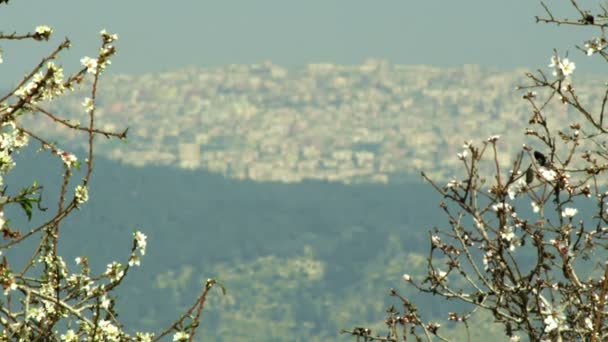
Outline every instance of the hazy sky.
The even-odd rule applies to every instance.
[[[553,49],[569,50],[579,69],[588,72],[600,72],[604,65],[587,58],[573,48],[574,43],[581,44],[586,35],[577,29],[535,23],[533,15],[542,14],[541,2],[532,0],[468,0],[454,1],[440,0],[221,0],[183,0],[173,1],[141,0],[69,1],[11,0],[9,5],[0,6],[0,28],[3,32],[32,30],[37,24],[47,24],[55,29],[53,43],[57,44],[64,36],[69,36],[74,44],[70,53],[65,55],[64,65],[74,65],[84,55],[94,55],[97,49],[99,31],[103,28],[119,34],[119,54],[113,61],[112,71],[136,73],[171,69],[187,65],[214,66],[235,63],[253,63],[265,60],[287,66],[321,62],[356,64],[370,57],[381,58],[400,64],[458,65],[472,63],[503,68],[522,67],[531,68],[546,67]],[[4,53],[5,64],[0,67],[0,77],[12,77],[25,71],[27,66],[39,61],[42,51],[51,51],[54,45],[37,43],[17,44],[0,40]],[[565,0],[548,0],[549,5],[574,18]]]

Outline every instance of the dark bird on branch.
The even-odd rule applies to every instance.
[[[542,153],[538,151],[534,151],[533,155],[540,166],[546,166],[547,159],[545,155]]]
[[[534,170],[532,167],[532,165],[530,165],[526,172],[525,179],[527,185],[531,184],[534,180],[535,174],[534,175]]]

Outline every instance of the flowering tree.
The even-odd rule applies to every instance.
[[[550,75],[541,70],[527,74],[528,84],[517,88],[532,108],[528,127],[525,132],[526,143],[510,165],[499,162],[499,136],[492,136],[479,144],[467,142],[458,157],[462,162],[465,176],[442,186],[421,174],[446,200],[439,205],[449,221],[449,228],[429,233],[430,251],[424,276],[403,275],[403,279],[417,290],[459,303],[459,312],[447,312],[447,320],[466,325],[467,332],[474,313],[486,311],[504,328],[504,334],[513,342],[525,337],[531,341],[558,341],[567,340],[608,341],[608,313],[605,305],[608,289],[608,268],[606,248],[608,244],[608,193],[605,189],[608,169],[608,149],[605,139],[608,132],[604,117],[608,94],[608,83],[601,99],[578,94],[572,77],[576,64],[555,50],[549,64]],[[417,339],[450,340],[437,322],[425,322],[422,315],[411,301],[396,290],[391,290],[391,294],[400,300],[401,311],[391,306],[386,322],[389,331],[385,336],[374,335],[370,329],[358,327],[345,332],[367,341],[397,341],[413,335]],[[607,43],[604,31],[608,26],[608,9],[600,6],[600,11],[585,10],[574,0],[569,0],[578,19],[557,19],[544,3],[545,16],[536,18],[537,22],[596,28],[600,34],[576,48],[589,56],[608,60]],[[552,113],[565,110],[572,112],[573,122],[552,122]],[[488,165],[492,170],[492,177],[483,176]]]
[[[76,209],[80,209],[88,201],[88,191],[94,164],[95,136],[101,135],[107,138],[126,139],[127,131],[113,132],[98,129],[95,124],[96,98],[101,76],[109,65],[116,50],[114,44],[118,37],[103,30],[101,34],[101,48],[95,57],[81,58],[82,68],[73,74],[65,76],[61,66],[55,63],[61,52],[70,47],[70,41],[65,39],[10,91],[0,98],[0,185],[8,173],[16,167],[13,156],[31,142],[41,145],[39,152],[52,154],[60,160],[63,177],[58,179],[59,195],[51,217],[40,225],[18,229],[4,216],[5,208],[16,205],[23,209],[31,223],[32,216],[39,210],[43,210],[42,185],[35,183],[17,192],[11,194],[4,185],[0,190],[0,229],[5,240],[0,245],[0,252],[24,248],[26,240],[40,239],[24,266],[16,269],[18,263],[5,253],[0,264],[0,284],[4,290],[4,299],[0,299],[0,341],[77,341],[81,340],[100,341],[156,341],[171,334],[174,341],[193,340],[208,293],[217,282],[211,278],[207,281],[193,305],[169,327],[156,333],[137,332],[134,336],[126,334],[115,310],[116,297],[111,294],[121,283],[132,267],[139,266],[146,249],[146,236],[138,230],[134,231],[132,247],[125,263],[111,262],[102,274],[92,274],[87,256],[78,257],[71,266],[59,255],[57,249],[62,233],[62,221]],[[48,141],[40,133],[29,130],[23,119],[39,112],[41,120],[48,119],[50,124],[60,125],[83,135],[88,142],[88,152],[82,164],[75,155],[66,151],[57,143]],[[88,87],[90,96],[83,100],[84,111],[88,122],[83,125],[66,119],[49,109],[48,104],[78,87]],[[34,32],[23,34],[0,34],[0,39],[48,41],[53,32],[49,26],[37,26]],[[81,173],[84,177],[77,182],[71,178]]]

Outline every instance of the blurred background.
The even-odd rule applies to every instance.
[[[519,67],[535,68],[547,65],[553,48],[573,51],[572,43],[588,37],[581,30],[559,28],[553,25],[537,25],[533,16],[545,14],[538,1],[516,0],[511,1],[477,0],[462,2],[385,0],[379,3],[362,0],[304,1],[263,0],[253,1],[200,1],[188,0],[177,2],[150,0],[88,2],[66,1],[50,3],[33,0],[13,1],[0,12],[3,32],[32,30],[37,24],[47,24],[55,30],[54,42],[68,35],[74,44],[69,55],[75,63],[83,56],[96,52],[98,33],[102,28],[120,35],[120,57],[115,60],[111,72],[139,73],[164,70],[186,66],[220,66],[230,64],[248,64],[268,60],[283,66],[299,66],[312,63],[358,64],[369,58],[380,58],[396,64],[425,64],[439,66],[455,66],[465,64],[477,64],[505,69]],[[9,71],[17,75],[38,58],[29,47],[10,48],[6,42],[5,62],[12,67],[0,70],[5,77]],[[556,15],[575,17],[566,1],[550,1],[549,5]],[[597,64],[592,63],[578,68],[591,72]],[[48,51],[48,45],[38,51]]]
[[[61,249],[72,268],[75,256],[88,256],[94,270],[103,271],[112,260],[126,262],[134,228],[148,235],[148,253],[118,291],[118,309],[129,330],[158,331],[190,305],[208,277],[223,281],[229,294],[213,293],[203,315],[201,341],[318,341],[349,340],[339,330],[365,325],[381,334],[386,307],[392,303],[387,291],[395,287],[437,321],[444,321],[447,312],[465,309],[418,293],[403,283],[402,274],[424,277],[430,228],[446,226],[446,218],[438,215],[440,196],[419,177],[422,169],[442,184],[463,174],[462,164],[456,157],[466,139],[477,143],[499,133],[500,161],[509,165],[525,140],[522,134],[532,112],[514,87],[525,83],[525,73],[539,68],[550,74],[548,66],[554,48],[576,62],[575,85],[586,101],[599,104],[605,71],[598,57],[589,57],[574,48],[594,36],[590,31],[535,23],[534,15],[545,15],[539,2],[526,0],[414,1],[315,0],[201,1],[58,1],[11,0],[8,6],[0,6],[0,30],[4,33],[33,31],[37,25],[49,25],[55,31],[49,43],[0,41],[4,63],[0,65],[1,89],[7,90],[67,36],[74,45],[59,60],[67,72],[79,70],[81,57],[97,55],[101,28],[119,34],[118,52],[102,78],[96,111],[99,128],[120,131],[129,126],[128,143],[98,138],[96,164],[88,204],[64,222]],[[8,183],[14,190],[37,179],[45,185],[45,204],[53,206],[62,168],[61,160],[35,153],[36,145],[19,157]],[[87,140],[38,115],[23,118],[28,127],[83,159]],[[49,107],[66,119],[87,122],[81,102],[88,95],[82,88]],[[485,315],[476,317],[473,341],[503,332]],[[18,209],[6,214],[22,231],[45,218],[43,213],[30,223]],[[549,1],[556,17],[577,18],[567,1]],[[551,122],[564,123],[573,115],[564,107],[549,107]],[[461,327],[448,323],[441,327],[457,340],[465,336]]]

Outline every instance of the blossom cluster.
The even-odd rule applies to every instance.
[[[81,204],[87,202],[89,198],[88,193],[88,189],[86,186],[82,185],[78,185],[75,189],[75,199],[78,204]]]
[[[23,100],[27,100],[30,104],[35,104],[40,101],[51,100],[61,95],[65,92],[66,88],[64,81],[64,75],[63,68],[57,65],[53,62],[48,62],[46,65],[47,69],[44,73],[42,71],[35,73],[29,82],[15,91],[14,95]]]
[[[568,302],[572,288],[545,281],[540,267],[536,282],[520,281],[516,278],[504,279],[505,274],[520,266],[514,262],[524,251],[517,250],[525,245],[526,240],[533,239],[532,245],[545,250],[543,258],[551,255],[548,251],[554,251],[561,261],[567,277],[576,283],[578,278],[571,264],[578,255],[577,250],[593,248],[595,240],[602,238],[604,230],[586,232],[576,240],[570,236],[576,231],[574,218],[580,213],[572,204],[574,198],[591,199],[592,187],[582,178],[572,176],[568,167],[560,164],[563,158],[556,156],[548,157],[538,151],[533,151],[526,145],[506,178],[494,178],[496,183],[483,192],[489,194],[490,203],[480,208],[476,202],[465,202],[466,195],[476,198],[483,187],[477,179],[483,152],[471,143],[466,143],[464,152],[458,154],[469,174],[466,179],[453,179],[442,189],[444,195],[458,204],[471,217],[474,229],[467,229],[462,214],[452,214],[449,206],[443,202],[441,207],[449,216],[452,231],[446,235],[453,241],[444,240],[437,234],[431,235],[431,262],[427,277],[420,283],[407,273],[402,276],[404,280],[422,291],[433,293],[442,293],[448,298],[455,296],[465,299],[477,296],[476,302],[487,301],[498,308],[508,309],[504,300],[499,298],[486,299],[493,293],[525,293],[545,299],[545,291],[551,292],[535,321],[547,337],[541,340],[552,340],[552,336],[574,330],[591,331],[590,318],[584,317],[574,322],[563,313],[569,310],[585,310],[598,300]],[[482,285],[472,283],[470,278],[464,278],[476,292],[466,293],[454,283],[454,277],[448,278],[449,274],[466,275],[467,269],[462,265],[464,260],[479,272],[476,276],[484,279]],[[515,204],[525,199],[531,200],[533,214],[540,215],[541,219],[528,219],[519,215]],[[597,283],[589,279],[589,283],[580,284],[577,293],[586,298],[591,298],[590,293]],[[558,200],[557,216],[549,216],[549,199]],[[469,248],[475,245],[481,252],[480,268],[470,256],[477,253]],[[465,316],[451,315],[448,319],[459,322]],[[608,198],[608,192],[597,195],[600,202]],[[523,161],[527,152],[530,162],[526,167]],[[442,251],[442,258],[435,257],[435,251]],[[486,139],[485,144],[495,143],[496,139]],[[439,263],[445,264],[449,270],[443,271]],[[608,208],[606,215],[597,216],[608,221]],[[511,335],[511,340],[518,341],[518,335]],[[488,293],[479,290],[487,286]],[[501,285],[490,286],[498,280]],[[460,255],[468,255],[467,259],[463,260]],[[578,246],[579,242],[584,242],[584,247]],[[579,224],[583,227],[585,221],[581,220]],[[498,160],[489,161],[498,165]],[[503,316],[496,314],[497,319]]]
[[[553,76],[563,79],[573,73],[576,67],[574,62],[571,61],[567,58],[561,58],[557,56],[551,56],[551,62],[548,66],[553,69]]]
[[[586,42],[585,43],[584,45],[587,50],[586,51],[587,55],[590,56],[594,54],[604,50],[608,45],[608,44],[607,40],[603,37],[601,38],[595,38]]]
[[[22,130],[18,129],[13,121],[8,121],[3,123],[0,133],[0,185],[3,184],[2,178],[15,166],[12,156],[15,153],[20,149],[28,145],[29,139],[27,135]]]
[[[608,227],[608,193],[601,185],[608,171],[608,155],[605,142],[607,132],[604,120],[606,97],[595,102],[596,108],[587,102],[588,97],[577,93],[570,79],[576,67],[570,59],[559,57],[556,51],[549,65],[557,79],[550,79],[540,70],[526,75],[532,83],[518,88],[526,91],[522,98],[532,106],[526,136],[534,141],[522,149],[511,161],[507,172],[499,154],[495,138],[491,137],[479,148],[470,143],[465,143],[465,151],[458,154],[466,174],[462,179],[453,179],[443,188],[423,173],[423,177],[444,197],[440,207],[447,217],[448,229],[435,228],[430,238],[430,254],[427,260],[427,275],[416,281],[408,272],[402,276],[404,280],[419,291],[461,303],[472,308],[462,313],[449,312],[446,319],[456,322],[464,322],[467,329],[472,326],[468,320],[477,312],[486,310],[502,326],[509,341],[520,341],[525,337],[531,341],[608,341],[607,311],[608,263],[597,264],[605,258]],[[549,18],[536,18],[541,22],[572,25],[590,25],[601,29],[602,37],[587,41],[582,51],[588,55],[599,54],[608,62],[604,28],[606,21],[605,10],[596,15],[582,9],[577,0],[571,0],[571,5],[580,16],[579,20],[557,19],[544,4]],[[398,323],[403,326],[404,341],[407,333],[430,340],[433,334],[446,341],[448,337],[440,335],[438,328],[423,322],[419,315],[407,326],[390,307],[391,317],[385,321],[391,330],[386,340],[402,340],[395,333]],[[548,106],[553,100],[579,114],[577,121],[556,128]],[[413,306],[406,297],[391,289],[391,294],[400,299],[406,312]],[[486,176],[479,165],[487,161],[493,166],[493,174]],[[580,145],[582,140],[589,140],[595,144],[592,150]],[[518,210],[521,203],[531,203],[532,210]],[[352,331],[352,335],[366,337],[360,328]],[[485,152],[493,155],[488,160],[481,159]],[[424,330],[424,334],[418,335],[416,329]]]
[[[102,341],[152,341],[155,334],[138,332],[131,336],[124,331],[114,307],[115,299],[110,292],[125,278],[130,266],[140,265],[140,258],[146,254],[147,236],[136,230],[133,236],[134,245],[127,266],[115,261],[108,264],[102,275],[92,276],[87,257],[75,258],[80,271],[73,272],[61,256],[57,254],[57,244],[60,236],[59,223],[75,208],[89,200],[88,180],[92,170],[87,163],[88,172],[82,183],[74,188],[73,203],[64,203],[66,189],[75,168],[81,167],[77,157],[21,126],[20,117],[36,111],[41,112],[55,122],[90,135],[100,132],[107,136],[119,136],[114,133],[72,125],[56,114],[40,109],[41,102],[54,100],[71,90],[73,82],[80,83],[87,73],[97,77],[111,62],[110,57],[117,51],[112,44],[119,36],[101,30],[102,45],[97,58],[85,57],[80,61],[87,69],[66,77],[63,68],[51,60],[57,60],[55,54],[51,55],[21,83],[17,89],[6,97],[7,103],[0,103],[0,230],[7,241],[4,248],[18,244],[26,238],[35,234],[43,234],[40,245],[34,252],[29,264],[22,273],[14,273],[9,265],[11,260],[7,255],[0,264],[0,283],[6,297],[1,303],[20,303],[16,312],[11,306],[1,305],[3,311],[11,320],[0,319],[0,341],[17,340],[21,341],[47,339],[75,342],[92,338]],[[64,169],[64,179],[58,206],[59,212],[52,220],[24,234],[10,226],[10,220],[4,217],[4,206],[18,202],[30,219],[36,203],[41,208],[40,186],[35,182],[16,195],[9,196],[3,182],[5,175],[15,167],[13,156],[29,143],[32,138],[41,143],[43,151],[48,150],[51,154],[60,158]],[[49,26],[42,25],[35,28],[34,32],[23,36],[39,41],[49,41],[53,32]],[[85,98],[83,105],[90,116],[94,114],[95,87],[90,98]],[[173,340],[178,341],[187,340],[194,334],[190,331],[176,331]],[[55,338],[39,335],[43,326],[54,334]],[[68,40],[57,49],[56,53],[69,46]],[[27,271],[33,272],[35,276],[27,275]],[[2,51],[0,51],[0,63],[2,63]]]
[[[66,168],[78,167],[78,159],[75,155],[57,148],[51,149],[51,153],[60,157],[64,164]]]
[[[34,39],[39,40],[49,40],[50,37],[53,32],[52,28],[46,25],[40,25],[35,28]]]
[[[96,74],[98,71],[101,72],[108,66],[111,64],[111,60],[109,58],[116,52],[116,48],[109,44],[118,39],[118,35],[114,34],[109,34],[105,29],[100,32],[102,39],[103,44],[99,51],[99,55],[96,59],[88,56],[83,57],[80,61],[82,65],[86,67],[86,71],[91,74]]]
[[[135,247],[130,257],[129,262],[129,266],[140,266],[140,257],[145,255],[146,248],[147,244],[147,236],[139,231],[134,231],[134,239]],[[139,255],[135,252],[138,251]]]

